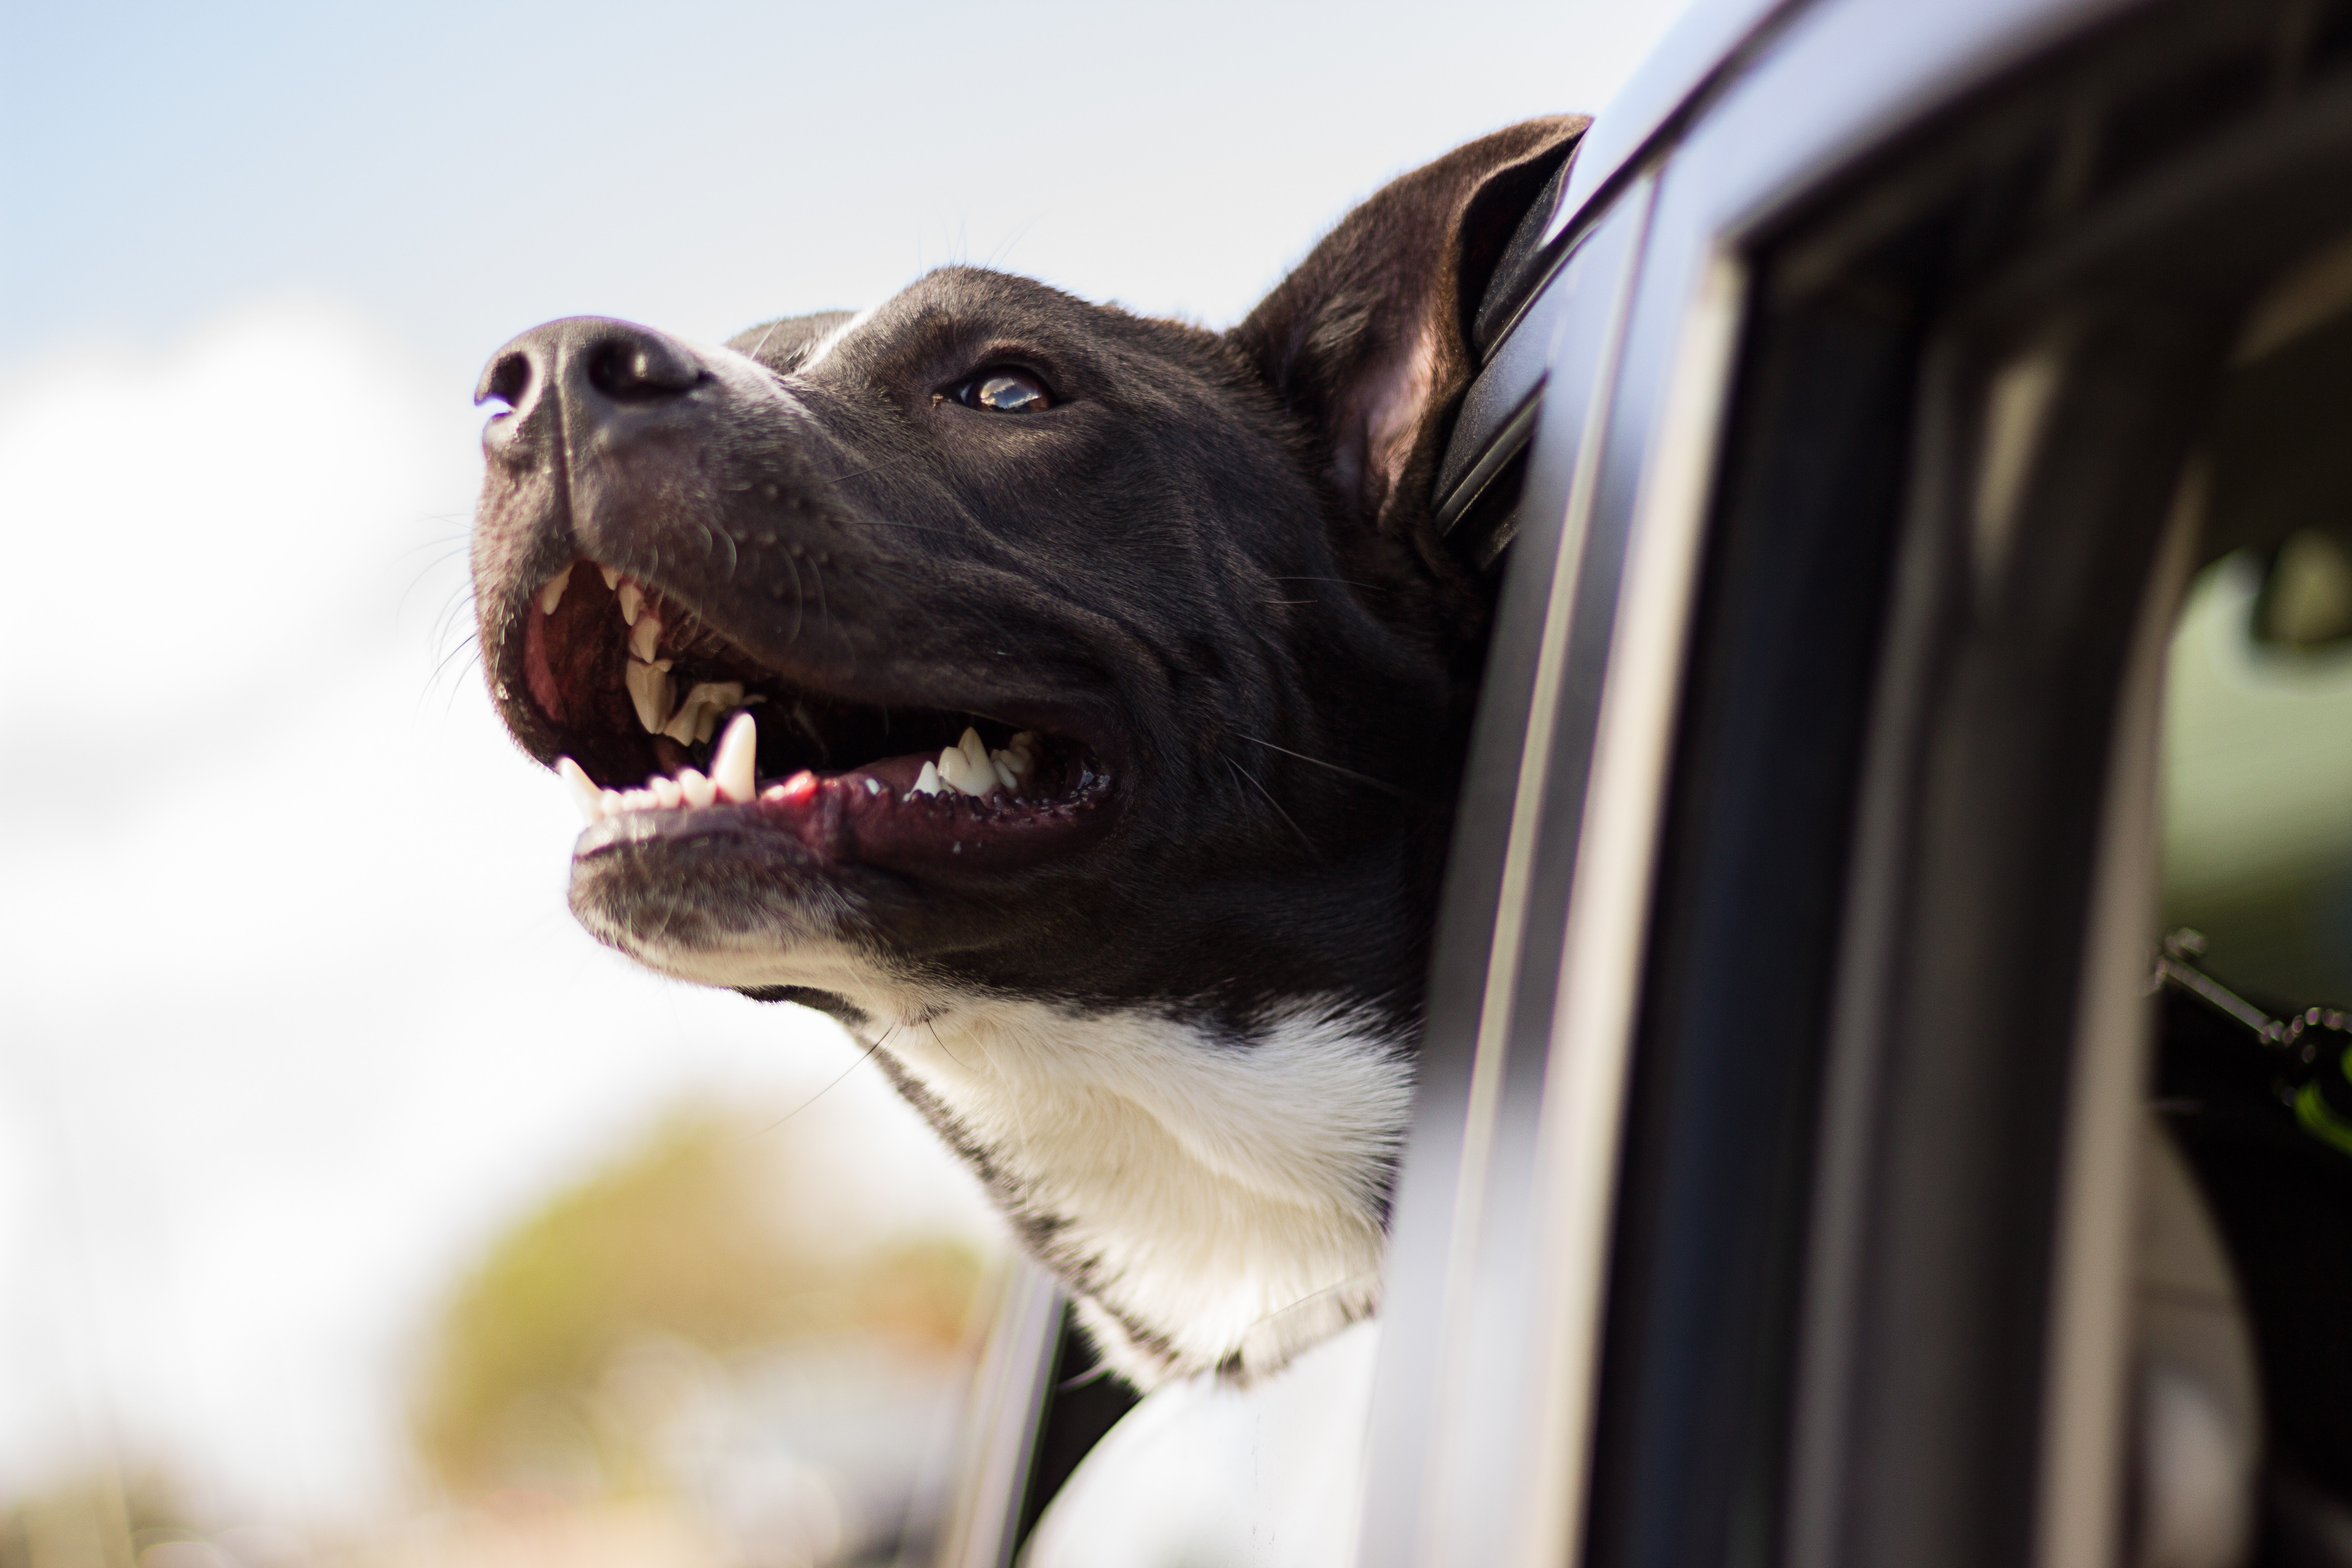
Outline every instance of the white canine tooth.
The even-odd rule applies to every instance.
[[[975,729],[968,726],[959,742],[959,747],[970,764],[969,777],[975,782],[968,792],[983,796],[992,792],[999,786],[1000,776],[993,766],[990,753]]]
[[[713,754],[710,775],[719,793],[730,801],[740,803],[753,800],[756,791],[757,728],[753,717],[745,711],[730,721]]]
[[[944,748],[937,762],[937,772],[946,784],[963,795],[976,796],[983,795],[996,784],[992,770],[983,776],[973,765],[968,754],[959,747]]]
[[[639,659],[649,662],[654,659],[656,648],[664,626],[658,617],[648,614],[638,618],[631,627],[628,641],[630,652]]]
[[[609,591],[616,588],[623,574],[618,568],[600,564],[599,569],[605,585]]]
[[[663,733],[672,718],[673,684],[668,672],[668,660],[648,664],[631,658],[625,665],[625,681],[643,728],[650,733]]]
[[[1012,764],[1010,752],[999,751],[992,754],[991,764],[994,772],[1007,791],[1017,793],[1019,785],[1019,774]]]
[[[551,616],[557,608],[570,581],[572,569],[568,565],[563,571],[549,580],[537,594],[537,605],[542,616]]]
[[[642,590],[633,582],[623,582],[617,591],[620,610],[626,625],[634,627],[643,611],[644,596]]]
[[[944,792],[938,768],[931,762],[926,761],[916,781],[909,788],[908,795],[937,795]]]
[[[557,759],[555,771],[572,792],[575,801],[588,823],[593,824],[604,816],[603,793],[580,765],[567,755]]]
[[[718,798],[718,789],[713,781],[698,771],[690,769],[681,771],[677,781],[687,802],[694,806],[699,807],[712,805]]]
[[[675,808],[680,805],[685,798],[684,789],[677,780],[658,775],[648,780],[648,784],[658,804],[665,808]]]

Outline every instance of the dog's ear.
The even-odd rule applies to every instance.
[[[1482,138],[1392,182],[1349,215],[1230,335],[1279,397],[1303,419],[1318,443],[1326,476],[1349,519],[1407,546],[1444,576],[1429,528],[1430,489],[1454,413],[1474,369],[1469,322],[1516,227],[1590,122],[1584,115],[1528,121]]]

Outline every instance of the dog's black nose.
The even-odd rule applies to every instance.
[[[521,334],[493,354],[478,383],[474,402],[503,401],[509,411],[493,419],[484,433],[485,449],[492,456],[519,461],[539,427],[560,416],[609,429],[633,423],[632,416],[678,400],[702,382],[707,373],[690,349],[657,331],[616,320],[585,317],[554,321]]]

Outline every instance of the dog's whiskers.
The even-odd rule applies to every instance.
[[[822,569],[815,558],[812,557],[809,563],[812,574],[815,579],[820,612],[828,634],[832,632],[833,626]]]
[[[774,1122],[748,1136],[753,1138],[764,1137],[774,1131],[821,1100],[874,1056],[889,1031],[886,1031],[867,1046],[865,1051],[845,1069],[808,1099]]]
[[[791,574],[793,584],[794,615],[793,628],[787,640],[796,647],[803,627],[806,601],[806,593],[801,579],[797,562],[791,552],[787,550],[782,557]]]
[[[1242,739],[1346,776],[1408,803],[1419,804],[1418,797],[1396,785],[1337,763],[1299,752],[1255,736],[1242,735]]]
[[[1269,580],[1276,581],[1318,582],[1332,583],[1373,592],[1389,591],[1381,585],[1330,576],[1310,575],[1276,575]]]
[[[1376,1270],[1356,1275],[1303,1296],[1280,1307],[1270,1310],[1250,1324],[1244,1333],[1265,1326],[1282,1316],[1343,1292],[1360,1289],[1369,1284],[1376,1284],[1381,1277]]]
[[[1321,851],[1312,839],[1256,777],[1229,757],[1222,757],[1221,761],[1239,776],[1258,790],[1274,810],[1298,837],[1308,851],[1318,858],[1321,858]]]

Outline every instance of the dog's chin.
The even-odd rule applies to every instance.
[[[877,794],[854,774],[816,780],[779,798],[619,813],[591,825],[574,845],[569,900],[575,916],[596,939],[662,973],[698,984],[757,991],[787,988],[858,995],[883,975],[929,970],[924,952],[937,947],[970,955],[1013,929],[1008,912],[1099,839],[1114,815],[1107,780],[1053,801]]]
[[[575,917],[593,937],[657,973],[694,984],[743,989],[790,987],[838,991],[885,968],[861,901],[824,879],[803,877],[757,834],[729,834],[721,828],[711,832],[619,838],[604,834],[603,847],[574,858],[568,899]]]

